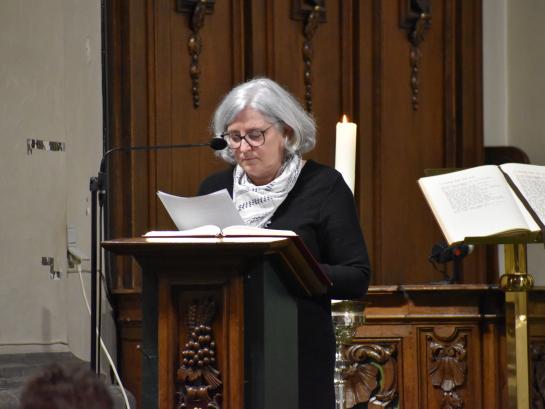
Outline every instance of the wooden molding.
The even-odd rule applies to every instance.
[[[189,24],[192,32],[188,41],[188,51],[191,58],[191,63],[189,71],[192,84],[193,108],[199,108],[200,104],[200,92],[199,87],[201,70],[199,64],[199,57],[202,50],[202,40],[200,35],[200,31],[204,25],[205,15],[213,12],[215,0],[176,0],[176,11],[180,13],[190,14]]]

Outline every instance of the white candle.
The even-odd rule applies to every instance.
[[[357,124],[348,121],[346,115],[343,115],[343,122],[338,122],[336,126],[336,139],[335,162],[335,167],[342,175],[345,181],[354,194],[355,180],[356,141]]]

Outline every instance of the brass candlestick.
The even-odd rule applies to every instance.
[[[358,301],[351,301],[345,300],[332,303],[332,318],[335,330],[336,346],[334,378],[336,409],[346,409],[346,381],[344,378],[344,374],[349,364],[342,352],[343,346],[351,344],[353,338],[357,327],[364,323],[364,315],[365,303]]]

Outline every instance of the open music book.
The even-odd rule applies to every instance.
[[[418,183],[449,244],[465,242],[477,242],[487,238],[494,238],[524,236],[536,239],[545,227],[545,166],[510,163],[498,166],[494,165],[487,165],[439,175],[420,178]]]

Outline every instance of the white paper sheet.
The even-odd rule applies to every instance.
[[[205,225],[216,225],[222,229],[228,226],[235,225],[243,225],[244,223],[237,210],[227,190],[222,190],[204,196],[186,197],[182,197],[173,195],[158,191],[157,194],[176,226],[180,230],[184,230],[196,228]]]

